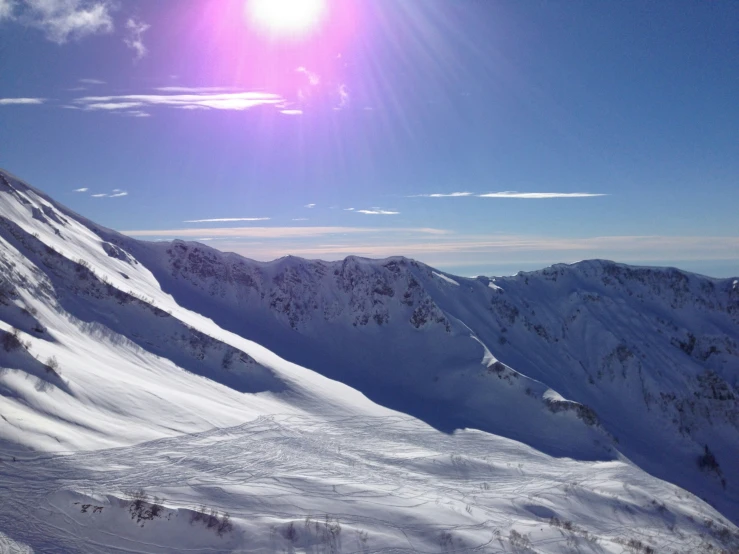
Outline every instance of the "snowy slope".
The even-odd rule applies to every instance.
[[[283,357],[355,387],[380,404],[413,415],[444,431],[470,426],[521,441],[547,453],[581,459],[611,459],[613,446],[646,470],[704,497],[735,521],[739,520],[739,421],[739,286],[734,279],[714,279],[673,269],[636,268],[597,259],[499,279],[452,277],[408,259],[367,260],[352,257],[340,262],[307,261],[288,257],[265,265],[194,243],[135,243],[123,241],[152,271],[165,289],[182,304],[210,317],[223,327],[263,344]]]
[[[521,318],[504,332],[495,325],[508,309],[496,306],[500,295],[515,303],[546,299],[546,281],[530,296],[522,283],[460,279],[401,258],[379,261],[352,258],[333,264],[287,258],[265,265],[189,243],[153,244],[131,240],[79,217],[8,174],[0,173],[0,484],[0,552],[103,552],[264,551],[349,552],[406,551],[565,552],[732,551],[739,546],[739,530],[729,521],[733,474],[723,459],[733,435],[729,403],[721,421],[709,422],[700,410],[691,416],[691,431],[664,442],[678,456],[682,445],[709,439],[727,484],[710,499],[723,515],[691,493],[641,470],[656,458],[631,443],[652,438],[653,431],[618,427],[617,409],[632,399],[602,401],[600,396],[630,391],[604,373],[590,396],[557,366],[589,342],[588,332],[572,324],[573,346],[548,353]],[[658,386],[688,387],[709,368],[723,381],[731,377],[732,351],[721,340],[735,340],[736,314],[723,305],[723,282],[716,282],[715,318],[690,326],[691,313],[670,321],[697,336],[678,351],[695,353],[696,367],[678,367]],[[711,378],[709,407],[734,391]],[[695,471],[682,487],[720,480],[718,473]],[[650,425],[673,431],[661,412]],[[641,372],[660,376],[645,362]],[[551,313],[564,310],[552,298]],[[705,350],[712,365],[700,365]]]
[[[593,407],[604,427],[619,440],[619,450],[644,469],[707,498],[735,520],[739,519],[739,406],[739,290],[734,279],[714,279],[673,269],[632,267],[595,259],[494,281],[501,289],[493,307],[495,321],[508,329],[495,351],[503,360],[558,389],[564,395]],[[715,456],[717,467],[701,467],[695,462],[703,458],[707,448]],[[505,315],[509,306],[518,306],[519,316],[508,320]],[[490,341],[495,335],[476,327]]]

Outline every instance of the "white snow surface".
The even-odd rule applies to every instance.
[[[494,283],[492,279],[488,284],[488,287],[494,290],[498,291],[502,291],[503,289]]]
[[[459,286],[459,283],[446,275],[433,271],[432,274],[437,277],[450,284],[457,286]]]
[[[0,552],[650,552],[734,552],[739,546],[736,505],[736,364],[737,291],[730,283],[677,272],[655,285],[653,271],[595,261],[500,280],[452,278],[403,257],[379,261],[351,258],[334,264],[287,258],[264,265],[192,243],[145,243],[126,238],[80,217],[8,173],[0,174]],[[701,472],[696,461],[707,444],[721,469]],[[625,290],[642,297],[642,311],[623,307],[631,301]]]

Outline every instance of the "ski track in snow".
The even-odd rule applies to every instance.
[[[671,521],[693,526],[687,518],[700,502],[686,492],[649,477],[624,462],[589,464],[544,456],[521,444],[472,431],[446,436],[405,417],[369,418],[307,418],[296,416],[261,417],[239,426],[162,439],[130,447],[62,455],[38,455],[0,464],[0,482],[5,500],[0,507],[0,525],[13,539],[33,546],[34,552],[157,552],[185,552],[185,545],[170,537],[166,547],[161,539],[168,525],[180,530],[187,515],[144,523],[157,529],[152,542],[136,541],[137,523],[127,518],[126,507],[102,501],[108,494],[122,499],[126,492],[142,488],[164,497],[168,513],[180,508],[192,509],[202,503],[230,513],[238,528],[228,536],[214,539],[197,551],[232,551],[235,543],[252,546],[237,551],[279,551],[290,544],[279,533],[291,520],[303,530],[306,515],[320,521],[327,513],[345,527],[345,552],[358,552],[349,529],[367,532],[367,552],[438,552],[449,535],[453,551],[511,552],[507,539],[510,528],[528,536],[535,552],[568,552],[573,543],[596,544],[555,528],[547,522],[552,515],[565,520],[575,517],[600,539],[593,552],[621,552],[621,545],[608,539],[632,538],[689,553],[701,543],[699,537],[686,535],[670,544],[663,532]],[[109,529],[106,518],[117,510],[125,515],[122,528]],[[79,512],[86,496],[89,504],[105,506],[99,515]],[[683,514],[658,507],[664,501],[682,503]]]

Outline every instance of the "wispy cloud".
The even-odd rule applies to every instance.
[[[340,110],[347,107],[350,101],[350,91],[346,84],[340,83],[332,83],[328,81],[322,81],[321,76],[317,73],[302,66],[295,69],[296,73],[302,75],[297,92],[297,102],[293,105],[297,105],[300,108],[310,108],[320,104],[325,107],[330,107],[334,110]],[[303,113],[302,109],[286,109],[281,112],[290,115],[298,115]],[[292,105],[286,105],[285,108],[292,108]]]
[[[135,55],[135,61],[142,59],[147,53],[147,49],[143,41],[143,35],[150,27],[150,25],[132,18],[129,18],[126,23],[125,27],[126,31],[126,35],[123,40],[126,46],[134,51]]]
[[[0,98],[0,105],[34,105],[43,104],[46,100],[43,98]]]
[[[353,211],[356,209],[352,207],[344,209],[344,211]]]
[[[315,73],[306,69],[306,68],[301,66],[296,69],[296,72],[304,74],[308,79],[309,85],[318,85],[320,82],[320,77]]]
[[[368,210],[356,210],[356,214],[357,213],[372,215],[397,215],[401,213],[397,211],[391,211],[379,209],[370,209]]]
[[[607,194],[578,192],[574,193],[548,192],[526,192],[505,191],[501,192],[493,192],[476,195],[481,198],[512,198],[535,199],[566,198],[599,197],[608,195]]]
[[[74,189],[73,192],[77,192],[79,193],[86,192],[90,189],[86,187],[84,187],[82,188]]]
[[[310,203],[303,206],[306,208],[313,208],[317,205],[314,203]]]
[[[442,193],[422,194],[406,196],[409,198],[425,197],[432,198],[457,197],[467,197],[476,195],[472,192],[454,192],[450,193]]]
[[[228,222],[251,221],[264,221],[271,219],[268,217],[252,217],[250,218],[214,218],[210,219],[188,220],[184,221],[184,223],[198,223],[221,222]]]
[[[44,32],[48,40],[61,44],[71,39],[78,39],[95,34],[113,32],[113,20],[111,14],[111,3],[106,0],[24,0],[18,3],[17,21],[23,24],[40,29]]]
[[[446,235],[449,231],[431,228],[383,228],[361,227],[317,227],[296,226],[292,227],[255,227],[174,229],[156,230],[136,230],[122,231],[125,235],[134,236],[159,237],[201,237],[205,231],[210,235],[215,237],[268,238],[300,238],[324,236],[330,235],[381,234],[418,233],[422,235]]]
[[[176,86],[167,86],[163,87],[156,87],[155,90],[162,92],[196,93],[201,93],[224,92],[232,91],[235,89],[232,87],[198,87]]]
[[[80,78],[82,79],[78,79],[78,82],[88,85],[102,85],[106,84],[106,81],[100,80],[101,79],[89,78]]]
[[[576,192],[574,193],[550,192],[529,192],[503,191],[501,192],[480,193],[468,192],[434,193],[428,194],[420,194],[407,196],[407,198],[438,198],[461,197],[496,198],[511,198],[534,199],[565,198],[571,198],[594,197],[607,196],[607,194],[599,193]]]
[[[97,103],[87,104],[84,109],[93,110],[109,110],[113,111],[122,110],[130,110],[131,108],[135,108],[142,107],[144,104],[141,102],[137,102],[105,103]]]
[[[114,198],[128,196],[129,193],[120,189],[115,189],[110,193],[101,193],[91,194],[91,197],[98,198],[105,198],[103,197]],[[88,189],[80,189],[79,192],[81,192]]]
[[[143,108],[166,107],[190,110],[198,109],[243,110],[262,105],[277,105],[283,100],[279,95],[263,92],[234,92],[232,93],[162,94],[127,95],[119,96],[92,96],[82,97],[74,100],[74,104],[84,110],[97,111],[101,110],[106,111],[126,110],[133,108]]]
[[[307,221],[310,219],[306,218],[293,218],[292,221]]]

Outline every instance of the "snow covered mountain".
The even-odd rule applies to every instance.
[[[80,217],[9,174],[0,172],[0,488],[0,552],[181,552],[185,550],[347,552],[405,551],[564,552],[732,552],[739,548],[739,283],[665,269],[631,267],[592,260],[499,279],[456,277],[404,258],[326,262],[287,258],[264,264],[189,242],[151,243],[133,240]]]
[[[468,426],[523,441],[547,453],[581,459],[613,459],[613,446],[647,471],[697,493],[736,519],[739,515],[739,308],[739,283],[734,279],[713,279],[672,269],[631,267],[597,259],[509,277],[467,279],[444,274],[417,262],[400,258],[377,261],[353,258],[331,263],[286,257],[266,265],[192,243],[152,244],[121,242],[148,265],[165,290],[181,304],[211,318],[222,327],[262,344],[285,358],[354,387],[382,405],[411,414],[444,431]],[[695,461],[710,459],[708,466]]]

